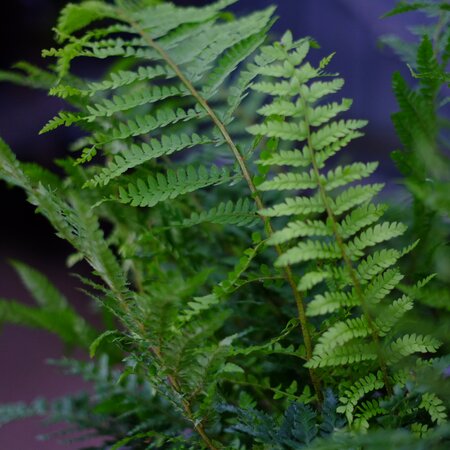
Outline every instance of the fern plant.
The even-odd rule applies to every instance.
[[[406,77],[396,72],[393,77],[393,88],[400,111],[393,114],[392,119],[403,148],[394,152],[392,156],[404,177],[405,185],[412,196],[412,223],[410,237],[414,239],[420,238],[420,243],[415,252],[422,255],[412,259],[408,270],[413,273],[424,273],[431,266],[436,273],[436,278],[420,296],[420,302],[433,308],[441,310],[442,315],[448,310],[449,300],[448,294],[449,270],[448,236],[447,221],[449,213],[448,196],[449,182],[448,135],[448,116],[445,112],[448,96],[449,75],[448,70],[450,39],[449,27],[450,13],[448,6],[439,2],[429,2],[422,4],[410,4],[392,10],[388,16],[409,11],[416,11],[429,16],[430,25],[421,27],[410,27],[415,39],[410,43],[391,36],[384,37],[384,41],[394,49],[408,66],[410,75]]]
[[[351,100],[328,101],[343,85],[342,79],[325,71],[333,56],[324,57],[316,68],[308,62],[310,48],[319,46],[311,37],[295,40],[289,32],[278,42],[270,43],[267,34],[273,22],[273,7],[239,18],[224,10],[235,1],[222,0],[202,8],[182,7],[154,0],[88,0],[63,8],[56,29],[57,47],[42,52],[53,59],[47,70],[19,62],[16,71],[0,73],[2,79],[44,89],[66,101],[68,106],[42,128],[42,134],[63,126],[78,126],[82,132],[70,149],[77,155],[58,161],[63,177],[36,165],[18,162],[6,143],[0,141],[0,177],[10,185],[23,189],[29,200],[75,250],[68,261],[71,266],[84,258],[92,268],[92,278],[81,278],[87,294],[109,318],[102,330],[94,331],[40,273],[21,263],[13,263],[40,306],[30,309],[10,300],[0,303],[1,321],[39,327],[59,335],[68,345],[88,348],[91,358],[99,354],[99,364],[63,363],[96,384],[99,393],[91,400],[82,395],[48,403],[5,405],[5,422],[30,415],[44,415],[73,424],[78,432],[92,427],[112,448],[297,448],[351,440],[358,446],[366,432],[394,435],[388,414],[395,406],[408,443],[418,435],[434,443],[446,440],[446,397],[440,384],[446,358],[428,359],[442,345],[435,336],[411,331],[406,318],[430,277],[424,277],[412,287],[403,286],[399,261],[416,247],[413,243],[398,251],[387,242],[406,233],[401,222],[380,221],[387,208],[372,201],[383,186],[364,183],[377,167],[376,163],[337,164],[338,152],[361,134],[366,121],[339,117],[351,108]],[[106,74],[96,81],[79,76],[73,68],[81,57],[100,63]],[[99,412],[89,420],[89,409]]]
[[[371,201],[382,186],[378,184],[354,184],[370,175],[377,168],[375,163],[355,163],[328,170],[327,161],[353,139],[361,135],[360,129],[365,125],[365,121],[349,119],[335,119],[339,114],[349,109],[352,101],[345,99],[341,102],[325,103],[324,97],[339,91],[344,82],[339,77],[326,82],[320,79],[329,76],[324,70],[331,57],[324,58],[317,69],[304,62],[309,50],[309,40],[294,42],[288,33],[279,44],[272,47],[272,52],[277,54],[277,62],[260,67],[260,74],[267,79],[253,85],[253,89],[272,96],[273,100],[258,111],[266,120],[261,124],[250,127],[248,132],[277,140],[273,148],[262,153],[259,163],[260,167],[284,166],[290,168],[264,181],[257,188],[263,191],[309,191],[309,195],[288,197],[261,212],[271,217],[287,217],[287,223],[267,240],[269,244],[277,245],[289,243],[274,264],[280,267],[307,262],[297,287],[303,296],[312,294],[306,313],[311,317],[334,314],[325,327],[317,329],[318,337],[312,355],[307,355],[307,368],[321,368],[350,367],[350,371],[343,372],[353,384],[342,393],[340,409],[352,423],[356,405],[367,393],[384,388],[388,395],[392,394],[393,379],[396,375],[395,365],[402,359],[417,352],[428,353],[436,351],[440,344],[434,337],[415,334],[399,334],[395,326],[413,306],[413,299],[404,294],[392,302],[386,299],[404,277],[396,266],[399,258],[410,251],[412,246],[400,251],[384,246],[377,249],[378,245],[403,234],[407,228],[399,222],[378,222],[385,211],[385,206],[374,205]],[[375,406],[375,410],[362,411],[367,417],[388,412]],[[298,149],[284,149],[293,141],[302,143]],[[325,290],[317,291],[317,286],[325,283]]]

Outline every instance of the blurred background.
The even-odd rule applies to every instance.
[[[313,37],[322,45],[321,56],[337,52],[329,70],[340,73],[346,80],[343,95],[354,99],[353,116],[370,120],[365,137],[357,141],[358,155],[353,153],[354,157],[364,160],[376,159],[381,161],[378,177],[395,183],[398,174],[389,157],[390,152],[399,147],[389,116],[397,108],[390,85],[393,71],[399,70],[408,76],[408,70],[389,49],[381,50],[377,40],[384,34],[408,35],[407,26],[420,19],[413,15],[402,15],[380,20],[381,15],[393,7],[395,2],[390,0],[242,0],[232,8],[237,12],[247,12],[273,4],[277,6],[278,21],[273,30],[278,35],[290,28],[296,38],[308,35]],[[90,313],[87,301],[77,289],[77,282],[65,267],[65,260],[70,248],[55,236],[52,229],[41,216],[36,215],[20,190],[12,190],[0,183],[0,197],[2,201],[0,228],[0,297],[28,302],[29,298],[18,278],[8,264],[8,259],[19,259],[43,271],[73,302],[76,308],[89,317]],[[81,381],[61,375],[58,370],[45,364],[45,359],[61,357],[64,349],[57,339],[42,332],[6,325],[0,332],[0,403],[31,400],[38,396],[55,397],[81,388]],[[51,166],[53,159],[63,156],[74,132],[65,128],[39,137],[38,132],[45,122],[64,107],[63,102],[42,92],[0,83],[0,134],[11,146],[20,159]],[[53,43],[52,27],[55,23],[58,12],[67,2],[63,0],[12,0],[0,15],[0,70],[5,70],[21,59],[43,66],[47,63],[40,58],[41,49],[51,47]],[[0,429],[0,449],[23,450],[78,448],[77,444],[64,446],[51,442],[36,441],[35,435],[46,432],[37,420],[27,420]],[[202,5],[212,2],[187,0],[174,2],[181,5]],[[87,270],[80,265],[76,271]]]

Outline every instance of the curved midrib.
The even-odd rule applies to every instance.
[[[237,161],[244,178],[249,188],[258,210],[263,210],[265,207],[261,197],[254,183],[244,158],[235,144],[225,126],[210,106],[163,48],[156,43],[135,20],[129,17],[126,12],[122,10],[118,10],[119,16],[131,26],[145,41],[148,45],[158,52],[172,70],[191,93],[191,94],[204,109],[210,117],[215,126],[218,128]],[[308,360],[312,358],[312,340],[309,332],[303,298],[297,288],[292,271],[289,265],[284,268],[286,279],[293,293],[297,308],[301,329],[306,350],[306,356]],[[310,369],[310,376],[319,400],[321,401],[322,397],[320,386],[320,382],[314,370]],[[259,214],[259,216],[263,222],[266,234],[269,238],[273,233],[273,229],[269,217]],[[282,252],[281,247],[277,245],[275,249],[280,256]]]

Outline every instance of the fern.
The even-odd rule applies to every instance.
[[[269,240],[270,244],[288,243],[274,265],[280,267],[314,261],[320,271],[311,266],[301,266],[302,277],[299,286],[305,293],[339,276],[342,291],[336,291],[331,283],[320,293],[314,295],[308,305],[307,314],[313,316],[331,313],[347,319],[335,317],[321,333],[311,355],[307,357],[306,367],[313,368],[361,366],[363,377],[358,380],[351,374],[355,386],[341,400],[345,405],[338,410],[346,413],[348,421],[352,422],[354,408],[365,394],[375,389],[392,390],[389,368],[395,362],[414,353],[435,352],[441,344],[432,337],[406,334],[393,339],[399,332],[394,330],[397,323],[412,307],[412,299],[405,298],[389,304],[388,294],[397,287],[403,276],[397,269],[392,268],[402,253],[389,249],[376,250],[374,254],[367,254],[370,249],[404,234],[407,228],[398,222],[379,222],[385,210],[385,206],[374,206],[369,203],[382,186],[355,183],[368,177],[376,169],[376,164],[362,164],[356,163],[327,170],[327,160],[351,140],[354,132],[365,126],[365,121],[336,118],[351,105],[348,101],[325,103],[326,96],[339,91],[343,84],[343,80],[321,81],[327,74],[322,71],[331,58],[324,59],[316,69],[304,61],[310,46],[308,39],[293,43],[291,34],[286,34],[280,43],[273,46],[277,61],[260,67],[259,72],[264,81],[254,84],[253,89],[271,95],[272,101],[258,111],[266,118],[263,124],[251,126],[247,131],[270,140],[276,138],[279,145],[263,152],[259,164],[263,167],[274,162],[289,169],[267,179],[258,186],[262,191],[294,191],[294,196],[261,212],[272,217],[288,217],[288,223]],[[291,154],[282,149],[285,141],[303,142],[303,148]],[[314,190],[308,198],[295,193],[306,190]],[[366,370],[373,370],[377,365],[380,369],[376,376]],[[287,81],[270,81],[282,77]],[[293,163],[295,154],[298,158],[298,164]],[[376,263],[382,259],[381,267]],[[339,146],[329,149],[338,142]]]
[[[391,439],[400,446],[437,445],[447,440],[447,402],[443,380],[448,363],[440,333],[423,331],[414,315],[429,310],[420,308],[435,278],[400,268],[404,257],[421,249],[420,242],[391,249],[389,241],[407,235],[406,226],[394,218],[383,219],[388,208],[373,201],[384,185],[366,182],[379,165],[375,162],[339,163],[341,151],[362,134],[366,121],[350,117],[351,99],[333,100],[345,82],[326,70],[334,55],[325,56],[316,66],[308,62],[310,49],[319,46],[312,38],[296,40],[287,32],[280,42],[267,43],[273,19],[273,7],[238,18],[226,10],[235,0],[221,0],[204,7],[181,7],[157,0],[89,0],[64,7],[55,30],[57,46],[42,53],[51,60],[48,72],[21,62],[14,72],[0,72],[0,79],[45,89],[68,105],[43,127],[41,134],[65,126],[79,126],[83,135],[70,147],[75,156],[58,161],[58,175],[35,164],[18,162],[7,145],[0,139],[0,178],[25,192],[28,199],[72,248],[70,267],[84,259],[91,266],[92,277],[81,277],[85,295],[99,305],[104,318],[102,329],[93,330],[43,275],[21,263],[13,264],[38,305],[28,306],[12,301],[0,301],[0,320],[44,329],[58,335],[69,346],[80,346],[89,351],[94,362],[64,360],[57,364],[92,383],[93,391],[48,402],[7,405],[1,410],[5,421],[36,415],[71,425],[63,434],[82,441],[91,434],[102,439],[104,448],[222,449],[375,448]],[[402,111],[393,118],[405,147],[434,142],[439,136],[440,122],[432,114],[444,74],[445,51],[440,43],[435,49],[431,38],[423,38],[411,73],[420,80],[421,89],[412,91],[398,75],[394,86]],[[97,80],[74,74],[71,67],[82,58],[106,69]],[[433,196],[409,180],[412,192],[436,207],[446,203],[441,183]],[[421,176],[431,167],[440,174],[435,159],[429,168],[403,158],[402,163]],[[447,10],[428,0],[425,6],[440,14]],[[439,358],[428,358],[439,350]]]
[[[448,120],[443,109],[448,101],[448,93],[445,86],[448,82],[448,52],[450,12],[445,2],[405,2],[392,11],[396,14],[411,11],[421,12],[432,17],[430,24],[425,27],[415,27],[411,29],[415,35],[414,39],[407,42],[397,39],[393,49],[402,56],[407,51],[411,76],[403,76],[398,73],[394,74],[392,84],[399,110],[392,115],[392,120],[403,147],[391,155],[405,178],[405,185],[410,193],[412,204],[410,217],[412,224],[410,235],[414,240],[420,236],[420,242],[414,254],[415,264],[407,265],[407,270],[421,276],[431,270],[437,273],[436,279],[424,290],[417,300],[430,306],[445,310],[446,301],[440,301],[448,288],[448,276],[439,260],[447,261],[449,255],[446,247],[440,244],[448,238],[445,222],[450,210],[446,193],[449,187],[449,163],[447,151],[449,146],[446,131]]]

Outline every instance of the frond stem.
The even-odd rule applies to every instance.
[[[202,439],[207,447],[211,450],[219,450],[211,440],[207,434],[201,422],[199,424],[195,419],[189,401],[185,399],[182,400],[183,407],[188,419],[191,421],[196,431]],[[172,375],[168,375],[167,379],[170,385],[176,393],[182,395],[182,391],[179,383],[177,379]],[[159,349],[155,347],[151,347],[150,349],[163,364],[163,359],[161,353]]]

